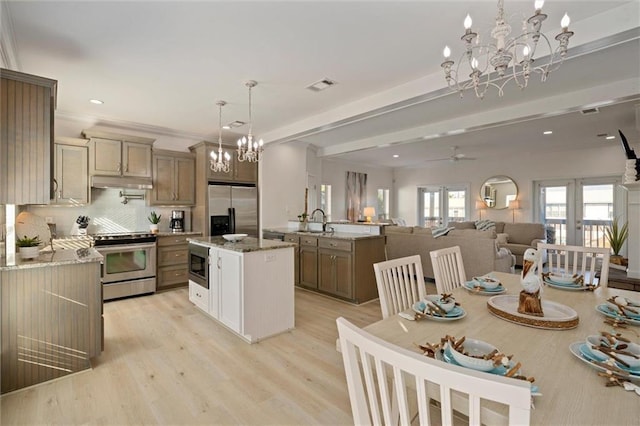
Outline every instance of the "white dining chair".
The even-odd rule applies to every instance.
[[[416,302],[426,297],[426,290],[421,259],[420,255],[414,255],[406,257],[380,262],[374,264],[374,270],[383,319],[409,308]]]
[[[459,246],[455,246],[432,251],[430,253],[437,291],[439,294],[451,292],[454,288],[461,287],[466,281],[466,276],[460,248]]]
[[[417,415],[420,425],[429,425],[436,412],[430,404],[430,399],[438,399],[440,407],[440,423],[444,425],[452,425],[454,420],[454,405],[467,416],[471,425],[481,425],[481,400],[489,400],[508,406],[508,423],[516,425],[526,425],[530,424],[531,396],[529,382],[477,371],[435,360],[394,345],[367,333],[340,316],[337,324],[354,424],[359,425],[408,425],[413,423],[413,411],[408,401],[417,405]],[[458,400],[465,395],[468,402],[458,407]]]
[[[584,277],[584,284],[593,285],[597,284],[603,287],[607,287],[608,283],[610,252],[610,248],[604,248],[538,243],[537,248],[543,251],[538,269],[538,274],[545,272],[552,272],[575,275],[580,275]]]

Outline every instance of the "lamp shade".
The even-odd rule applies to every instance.
[[[508,208],[512,210],[515,210],[520,209],[520,201],[518,200],[511,200],[510,202],[509,200]]]
[[[376,208],[368,206],[370,207],[365,207],[363,210],[363,214],[367,219],[368,222],[370,222],[372,217],[374,217],[376,214],[375,209]]]

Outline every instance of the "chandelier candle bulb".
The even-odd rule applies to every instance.
[[[469,14],[468,13],[463,23],[465,30],[468,32],[466,33],[470,32],[472,24],[472,20]]]
[[[544,0],[536,0],[534,3],[534,8],[537,14],[538,13],[541,11],[541,10],[544,4]]]
[[[446,45],[443,51],[443,54],[446,60],[450,58],[451,52],[450,48],[447,46]]]
[[[563,30],[563,31],[567,31],[570,24],[570,18],[567,13],[565,13],[561,21],[561,26]]]

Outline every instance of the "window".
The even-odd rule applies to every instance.
[[[446,225],[452,222],[458,222],[468,220],[469,215],[468,208],[468,198],[469,188],[465,185],[454,185],[450,186],[419,188],[419,198],[418,203],[419,209],[418,222],[420,226],[431,227],[435,226]]]
[[[330,221],[331,219],[331,185],[326,185],[324,184],[320,186],[320,207],[325,213],[327,220]]]
[[[378,216],[378,220],[389,220],[389,203],[390,205],[389,196],[390,192],[389,189],[377,189],[377,202],[376,211]]]

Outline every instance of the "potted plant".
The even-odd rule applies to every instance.
[[[151,211],[149,217],[148,215],[148,219],[150,223],[150,229],[151,233],[155,234],[158,233],[158,225],[160,221],[161,217],[161,215],[157,215],[155,211]]]
[[[37,258],[39,254],[39,246],[41,242],[39,239],[39,235],[29,239],[26,235],[22,238],[18,238],[16,241],[16,245],[19,249],[19,253],[23,259],[30,259]]]
[[[297,216],[300,223],[299,224],[299,231],[307,231],[308,225],[308,215],[305,211],[305,213],[301,213],[301,214]]]
[[[610,258],[610,262],[615,264],[622,265],[624,262],[624,258],[619,254],[624,244],[628,237],[628,222],[625,222],[621,227],[616,216],[613,220],[611,225],[605,229],[605,236],[614,254]]]

